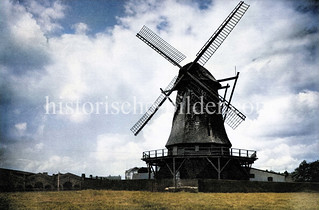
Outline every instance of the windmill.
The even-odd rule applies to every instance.
[[[239,124],[247,117],[231,104],[232,98],[239,75],[239,72],[233,77],[217,80],[204,66],[205,64],[220,46],[240,20],[250,6],[242,1],[232,11],[215,32],[198,52],[194,61],[182,66],[179,63],[187,57],[165,41],[144,25],[136,36],[174,65],[179,68],[179,75],[175,76],[166,88],[161,90],[161,94],[149,109],[131,129],[136,136],[151,119],[160,107],[167,99],[176,106],[170,135],[166,145],[166,149],[148,151],[143,153],[143,160],[148,164],[149,172],[153,172],[156,178],[168,178],[173,175],[175,182],[177,175],[181,178],[187,179],[200,178],[207,178],[248,179],[249,175],[248,173],[252,163],[256,160],[256,151],[230,148],[232,147],[225,130],[224,123],[228,124],[232,129],[236,129]],[[230,95],[227,100],[226,98],[229,85],[221,85],[225,82],[233,80],[233,85]],[[177,91],[175,104],[169,97],[173,91]],[[219,95],[218,90],[224,90],[224,96]]]

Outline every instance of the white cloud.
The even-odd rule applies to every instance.
[[[15,128],[17,132],[18,136],[24,136],[26,132],[27,127],[27,123],[25,122],[21,123],[18,123],[14,125]]]
[[[1,19],[0,25],[2,29],[2,33],[0,35],[0,56],[1,66],[9,72],[13,72],[17,74],[22,75],[31,70],[36,71],[42,68],[48,61],[48,51],[46,43],[46,39],[43,34],[43,32],[31,14],[27,12],[25,8],[18,4],[12,4],[8,1],[2,1],[0,9]],[[6,75],[7,71],[2,72],[6,77],[13,76],[11,75]]]
[[[96,145],[95,151],[91,153],[90,158],[96,161],[95,162],[94,166],[101,165],[105,165],[99,169],[96,173],[101,173],[99,174],[107,173],[107,171],[113,172],[114,174],[123,176],[124,171],[132,166],[131,163],[138,163],[141,156],[141,151],[142,153],[141,147],[136,141],[135,143],[133,138],[126,135],[120,134],[104,134],[97,136]]]
[[[274,98],[273,97],[271,101],[267,101],[259,112],[259,115],[255,122],[254,126],[259,126],[251,129],[251,130],[261,136],[269,135],[274,136],[280,135],[289,136],[293,136],[304,135],[310,129],[316,129],[317,120],[315,116],[318,116],[319,100],[319,92],[306,91],[308,92],[303,92],[296,95],[289,95],[282,97]]]
[[[74,171],[79,171],[83,170],[86,166],[83,162],[81,163],[67,156],[60,156],[54,155],[50,157],[48,158],[50,159],[45,159],[41,161],[39,160],[34,160],[30,161],[25,159],[25,163],[24,170],[29,171],[45,172],[54,173],[60,172],[63,173]]]
[[[28,10],[36,16],[35,18],[44,33],[49,33],[62,29],[62,26],[56,22],[58,20],[64,18],[64,11],[66,8],[58,1],[53,2],[53,4],[47,7],[34,0],[28,2]]]
[[[15,129],[16,128],[21,131],[25,131],[27,127],[27,123],[25,122],[21,123],[19,123],[15,125]]]
[[[75,23],[72,27],[74,30],[75,28],[75,33],[78,34],[85,34],[89,29],[87,24],[81,22],[76,24]]]
[[[36,150],[42,150],[44,145],[43,143],[38,143],[40,144],[36,144],[35,147]]]

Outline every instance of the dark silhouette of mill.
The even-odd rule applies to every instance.
[[[256,159],[256,151],[232,148],[232,145],[227,135],[224,125],[225,121],[233,130],[245,119],[245,115],[231,105],[232,98],[239,74],[239,73],[232,77],[217,80],[204,66],[205,64],[219,47],[236,25],[249,7],[250,6],[241,1],[218,28],[196,55],[195,61],[182,66],[179,63],[187,57],[173,47],[144,25],[137,35],[138,39],[139,38],[165,58],[180,69],[178,74],[162,92],[155,102],[136,124],[130,129],[136,136],[148,122],[167,98],[176,107],[173,119],[171,132],[168,140],[166,144],[166,149],[153,150],[144,152],[142,158],[147,164],[149,169],[149,173],[153,172],[156,179],[169,178],[173,177],[176,185],[176,179],[196,179],[200,178],[215,179],[249,179],[249,170],[252,164]],[[169,97],[173,91],[177,91],[175,104]],[[232,88],[227,82],[232,82]],[[230,93],[226,93],[228,89],[231,89]],[[222,97],[219,92],[223,92]]]

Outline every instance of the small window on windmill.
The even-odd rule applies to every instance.
[[[196,115],[194,125],[195,125],[195,129],[198,130],[199,128],[200,122],[199,121],[199,117],[200,116]]]
[[[177,146],[174,146],[173,149],[173,155],[177,155]]]
[[[273,181],[273,177],[269,177],[267,178],[269,182],[272,182]]]
[[[197,144],[195,147],[195,152],[198,152],[199,150],[199,146]]]

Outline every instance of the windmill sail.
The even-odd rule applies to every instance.
[[[224,104],[222,107],[222,114],[225,119],[224,120],[232,129],[236,129],[239,125],[241,122],[245,120],[246,116],[237,109],[227,101],[223,99],[223,97],[221,96],[219,96],[222,102],[224,100]]]
[[[206,63],[219,47],[227,37],[240,20],[245,13],[246,11],[249,7],[250,6],[242,1],[241,1],[229,15],[214,33],[200,50],[196,55],[197,56],[194,62],[198,62],[202,67]]]
[[[144,26],[142,28],[136,36],[152,48],[166,59],[169,61],[173,64],[180,67],[182,67],[178,64],[187,57],[186,56],[168,43],[152,31],[148,28],[148,27]]]
[[[168,96],[169,95],[165,94],[165,91],[168,91],[172,89],[177,79],[177,77],[176,75],[173,79],[165,89],[163,92],[156,100],[153,104],[148,110],[140,119],[130,130],[136,135],[140,132],[147,123],[150,120],[167,98]]]

